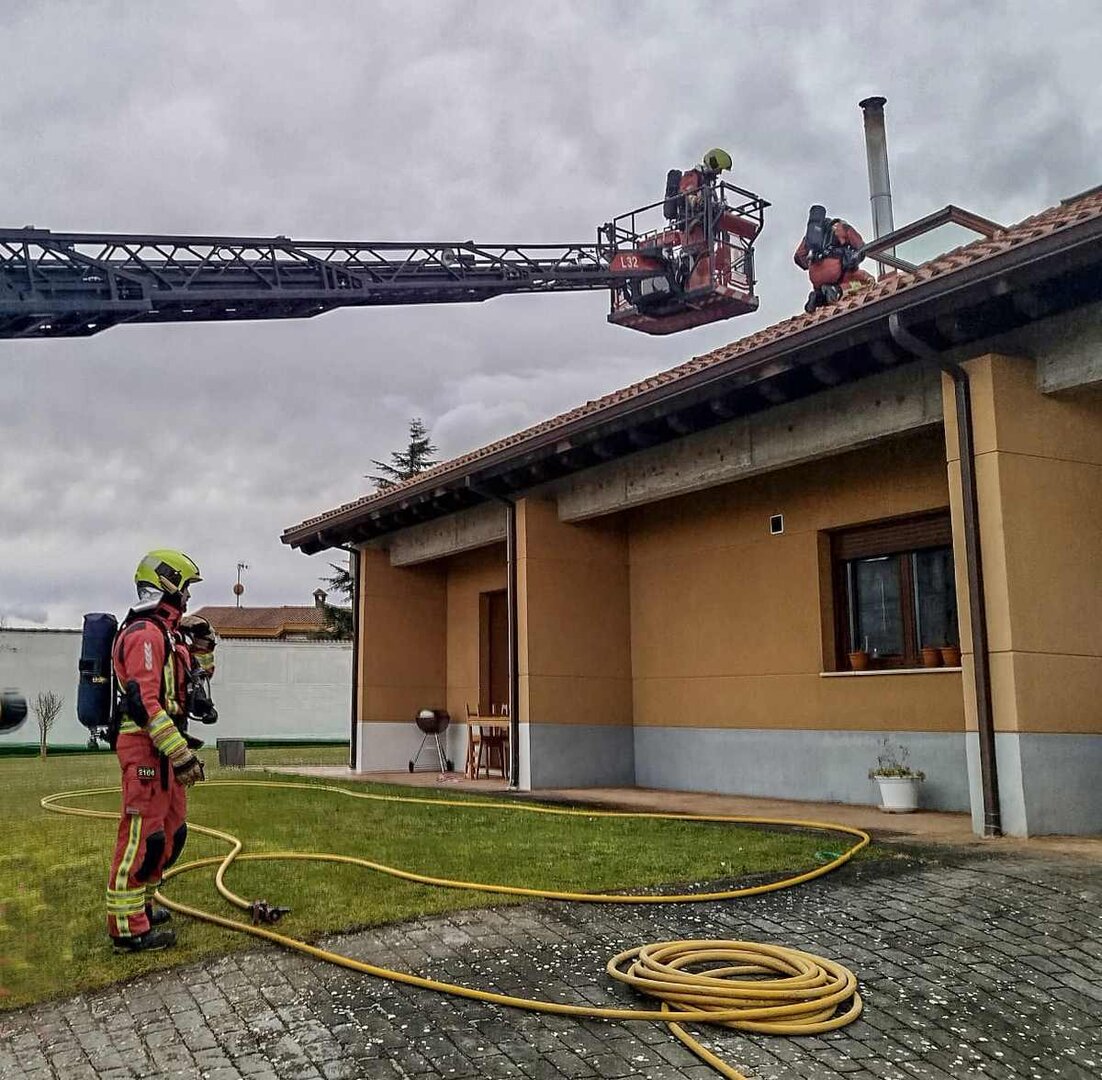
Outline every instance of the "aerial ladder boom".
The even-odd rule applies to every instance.
[[[669,333],[756,309],[751,245],[761,227],[766,201],[711,176],[698,190],[683,197],[672,217],[670,199],[628,213],[598,228],[595,244],[372,243],[296,241],[283,236],[271,238],[63,233],[38,228],[0,229],[0,338],[40,339],[89,336],[120,324],[307,318],[341,307],[480,302],[499,295],[609,289],[611,322],[652,333]],[[656,225],[652,212],[660,207],[663,215]]]

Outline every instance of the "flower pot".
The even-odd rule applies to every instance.
[[[862,650],[848,653],[848,657],[851,669],[855,671],[861,671],[869,669],[869,652]]]
[[[941,659],[945,666],[950,667],[959,667],[961,664],[961,651],[958,645],[943,646],[940,650]]]
[[[922,662],[924,667],[931,668],[942,666],[942,651],[939,647],[927,646],[921,649]]]
[[[914,812],[918,807],[918,786],[921,781],[916,777],[875,776],[880,791],[881,801],[881,811],[889,813],[899,813]]]

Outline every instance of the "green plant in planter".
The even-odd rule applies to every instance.
[[[869,778],[884,777],[909,778],[919,780],[925,780],[925,775],[922,771],[911,768],[908,762],[909,752],[904,745],[892,743],[886,735],[881,741],[876,766],[868,772]]]

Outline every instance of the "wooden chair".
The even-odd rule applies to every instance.
[[[472,709],[470,702],[465,702],[467,738],[466,759],[464,773],[467,778],[477,778],[477,771],[476,767],[479,760],[481,736],[478,722],[480,715],[477,709]]]
[[[485,755],[486,775],[488,779],[492,769],[499,768],[502,779],[507,779],[508,727],[501,725],[500,722],[494,726],[480,725],[477,754],[475,761],[475,779],[480,775]],[[500,717],[508,717],[508,706],[502,705]],[[491,706],[491,714],[496,713],[496,706]]]

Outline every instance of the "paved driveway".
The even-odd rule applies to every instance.
[[[1083,857],[908,848],[886,863],[862,864],[801,888],[740,901],[661,908],[584,906],[549,902],[433,919],[329,940],[329,945],[356,957],[454,982],[561,1001],[632,1004],[632,992],[608,981],[603,964],[616,951],[642,942],[699,937],[751,939],[786,944],[836,959],[857,972],[867,1004],[861,1020],[832,1036],[797,1040],[705,1030],[711,1048],[758,1080],[843,1077],[859,1080],[955,1080],[961,1077],[1098,1079],[1102,1068],[1102,865]],[[717,1075],[682,1048],[661,1024],[577,1021],[486,1006],[390,984],[277,950],[264,949],[147,978],[122,987],[0,1016],[0,1076],[7,1080],[149,1077],[211,1078],[452,1078],[708,1078]]]

